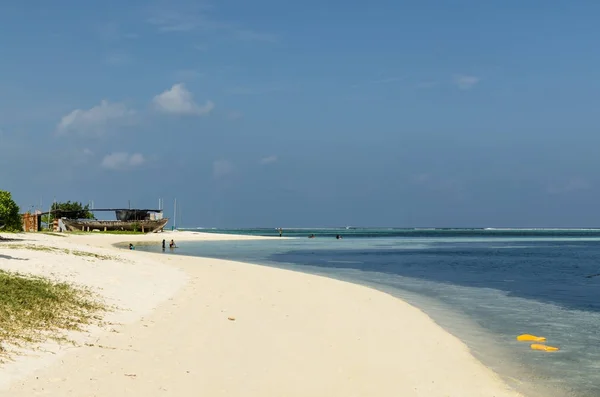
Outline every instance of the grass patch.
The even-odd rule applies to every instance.
[[[48,252],[68,254],[83,257],[87,257],[102,260],[116,260],[117,258],[113,256],[109,255],[99,254],[85,251],[73,250],[48,246],[28,244],[9,244],[0,246],[0,248],[19,249],[39,251]]]
[[[8,245],[4,245],[0,246],[1,248],[16,249],[22,249],[38,251],[51,252],[58,252],[65,251],[60,249],[52,247],[46,246],[27,244],[6,244]]]
[[[107,310],[106,306],[96,300],[94,295],[91,291],[62,282],[56,282],[40,277],[7,272],[0,269],[0,359],[9,357],[7,347],[11,346],[20,347],[27,343],[39,343],[50,339],[63,342],[68,340],[65,336],[67,331],[82,331],[86,325],[100,323],[101,313]]]
[[[85,257],[91,257],[97,259],[103,260],[107,260],[116,259],[115,257],[109,255],[97,254],[96,253],[80,251],[76,250],[72,250],[69,252],[69,250],[64,250],[68,253],[69,253],[73,255]]]

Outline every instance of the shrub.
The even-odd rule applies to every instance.
[[[0,226],[4,224],[4,230],[13,232],[17,232],[22,231],[22,220],[21,216],[19,212],[19,207],[13,200],[10,192],[0,190]]]

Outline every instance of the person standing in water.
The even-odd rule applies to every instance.
[[[281,229],[283,228],[279,228],[279,236],[282,237],[283,230]]]
[[[176,248],[176,246],[173,239],[172,239],[169,245],[170,248]]]
[[[162,241],[162,250],[164,251],[166,247],[166,241],[164,238]]]

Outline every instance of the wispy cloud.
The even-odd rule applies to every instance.
[[[482,80],[478,77],[469,75],[456,75],[458,76],[454,76],[453,82],[459,89],[464,90],[468,90],[472,88],[480,82]]]
[[[153,102],[156,109],[161,112],[179,115],[208,115],[214,108],[214,104],[212,101],[208,101],[203,105],[199,105],[194,101],[193,96],[185,87],[182,83],[174,85],[169,89],[154,97]]]
[[[145,157],[140,153],[136,153],[130,154],[126,152],[116,152],[105,156],[100,165],[104,168],[112,170],[119,170],[128,168],[137,167],[145,163]]]
[[[232,38],[244,41],[251,41],[274,42],[278,41],[278,37],[272,34],[256,31],[243,27],[231,22],[223,21],[212,18],[209,13],[210,7],[206,6],[200,6],[193,9],[184,10],[179,10],[155,8],[150,11],[150,16],[147,20],[148,23],[157,27],[160,32],[168,33],[179,32],[200,32],[217,33],[225,35]]]
[[[233,173],[235,168],[232,162],[228,160],[218,160],[213,162],[213,177],[216,179],[221,179],[224,177]]]
[[[110,128],[130,124],[134,121],[133,118],[135,112],[122,103],[111,103],[103,99],[100,104],[87,110],[79,109],[74,110],[62,117],[56,128],[57,135],[64,135],[72,133],[83,135],[102,135]]]
[[[278,157],[276,155],[273,155],[265,157],[261,159],[260,160],[260,164],[266,165],[274,163],[278,161]]]

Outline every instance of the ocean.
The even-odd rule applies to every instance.
[[[464,341],[477,358],[504,378],[506,382],[528,396],[557,396],[600,397],[600,229],[377,229],[341,228],[337,229],[284,229],[283,235],[295,239],[206,242],[178,242],[178,249],[166,253],[227,259],[295,270],[362,284],[394,295],[421,309],[445,329]],[[547,345],[560,347],[560,351],[552,353],[532,351],[527,343],[516,341],[516,336],[524,333],[548,337]],[[203,229],[195,231],[222,233],[278,236],[275,229],[239,229],[231,230]],[[138,247],[143,249],[160,251],[160,247]],[[313,233],[315,238],[306,238]]]

